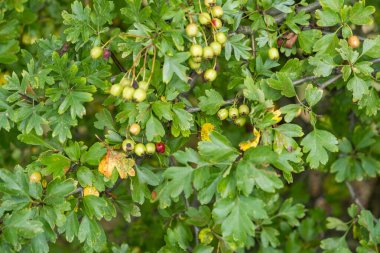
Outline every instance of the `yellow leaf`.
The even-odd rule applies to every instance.
[[[259,131],[254,128],[253,130],[254,138],[252,140],[244,142],[242,142],[239,144],[240,150],[245,151],[249,149],[249,148],[256,147],[258,144],[260,140],[261,135]]]

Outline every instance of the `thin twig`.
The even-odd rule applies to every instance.
[[[364,210],[365,209],[364,205],[363,205],[355,192],[355,191],[352,185],[351,184],[351,183],[346,181],[345,183],[348,189],[352,199],[360,208]]]

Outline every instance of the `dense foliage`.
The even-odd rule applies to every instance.
[[[367,1],[331,0],[213,0],[191,1],[167,0],[74,0],[0,0],[0,166],[4,168],[0,170],[0,252],[202,252],[313,253],[379,252],[380,226],[376,196],[365,200],[358,193],[359,188],[375,193],[376,178],[380,173],[380,143],[378,118],[380,105],[379,90],[380,37],[377,32],[375,7]],[[357,188],[351,181],[364,181]]]

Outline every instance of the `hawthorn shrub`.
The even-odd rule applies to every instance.
[[[374,18],[376,8],[367,1],[329,0],[310,1],[278,0],[214,0],[190,1],[168,0],[97,0],[91,1],[5,0],[0,2],[0,148],[0,190],[0,252],[9,252],[210,252],[313,253],[379,252],[380,230],[376,200],[376,178],[380,172],[380,140],[378,131],[379,89],[380,36]],[[361,189],[374,193],[372,198],[359,195]]]

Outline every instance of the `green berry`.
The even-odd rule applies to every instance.
[[[234,119],[238,118],[239,114],[239,112],[237,108],[233,107],[232,106],[229,110],[229,116],[232,120],[236,120]]]
[[[240,104],[238,111],[239,109],[239,114],[243,116],[245,116],[249,114],[250,110],[248,106],[244,104],[242,104],[241,106]]]
[[[154,154],[156,151],[156,147],[154,143],[148,143],[145,145],[146,149],[146,153],[150,155]]]
[[[217,114],[217,115],[220,120],[224,120],[228,118],[229,114],[228,110],[225,108],[221,109],[220,109]]]
[[[122,144],[122,148],[125,152],[129,151],[133,151],[134,150],[135,142],[131,139],[128,139],[124,140]]]
[[[204,77],[206,81],[210,81],[211,82],[215,80],[217,76],[217,72],[213,69],[209,69],[205,71],[204,76]]]
[[[96,46],[92,48],[90,52],[91,57],[94,59],[96,59],[100,57],[103,53],[103,48],[98,46]]]
[[[133,99],[137,102],[143,102],[145,100],[147,96],[146,91],[140,88],[136,89],[133,95]]]
[[[215,41],[211,43],[210,46],[213,49],[214,55],[219,56],[221,53],[222,49],[222,45],[219,43]]]
[[[146,152],[146,148],[144,144],[140,143],[139,143],[135,145],[134,151],[137,156],[143,156]]]
[[[128,86],[123,89],[123,93],[122,95],[125,100],[130,101],[132,100],[135,90],[135,89],[129,86]]]
[[[121,85],[119,84],[115,84],[111,86],[110,93],[111,95],[116,97],[120,96],[123,91],[123,89]]]

